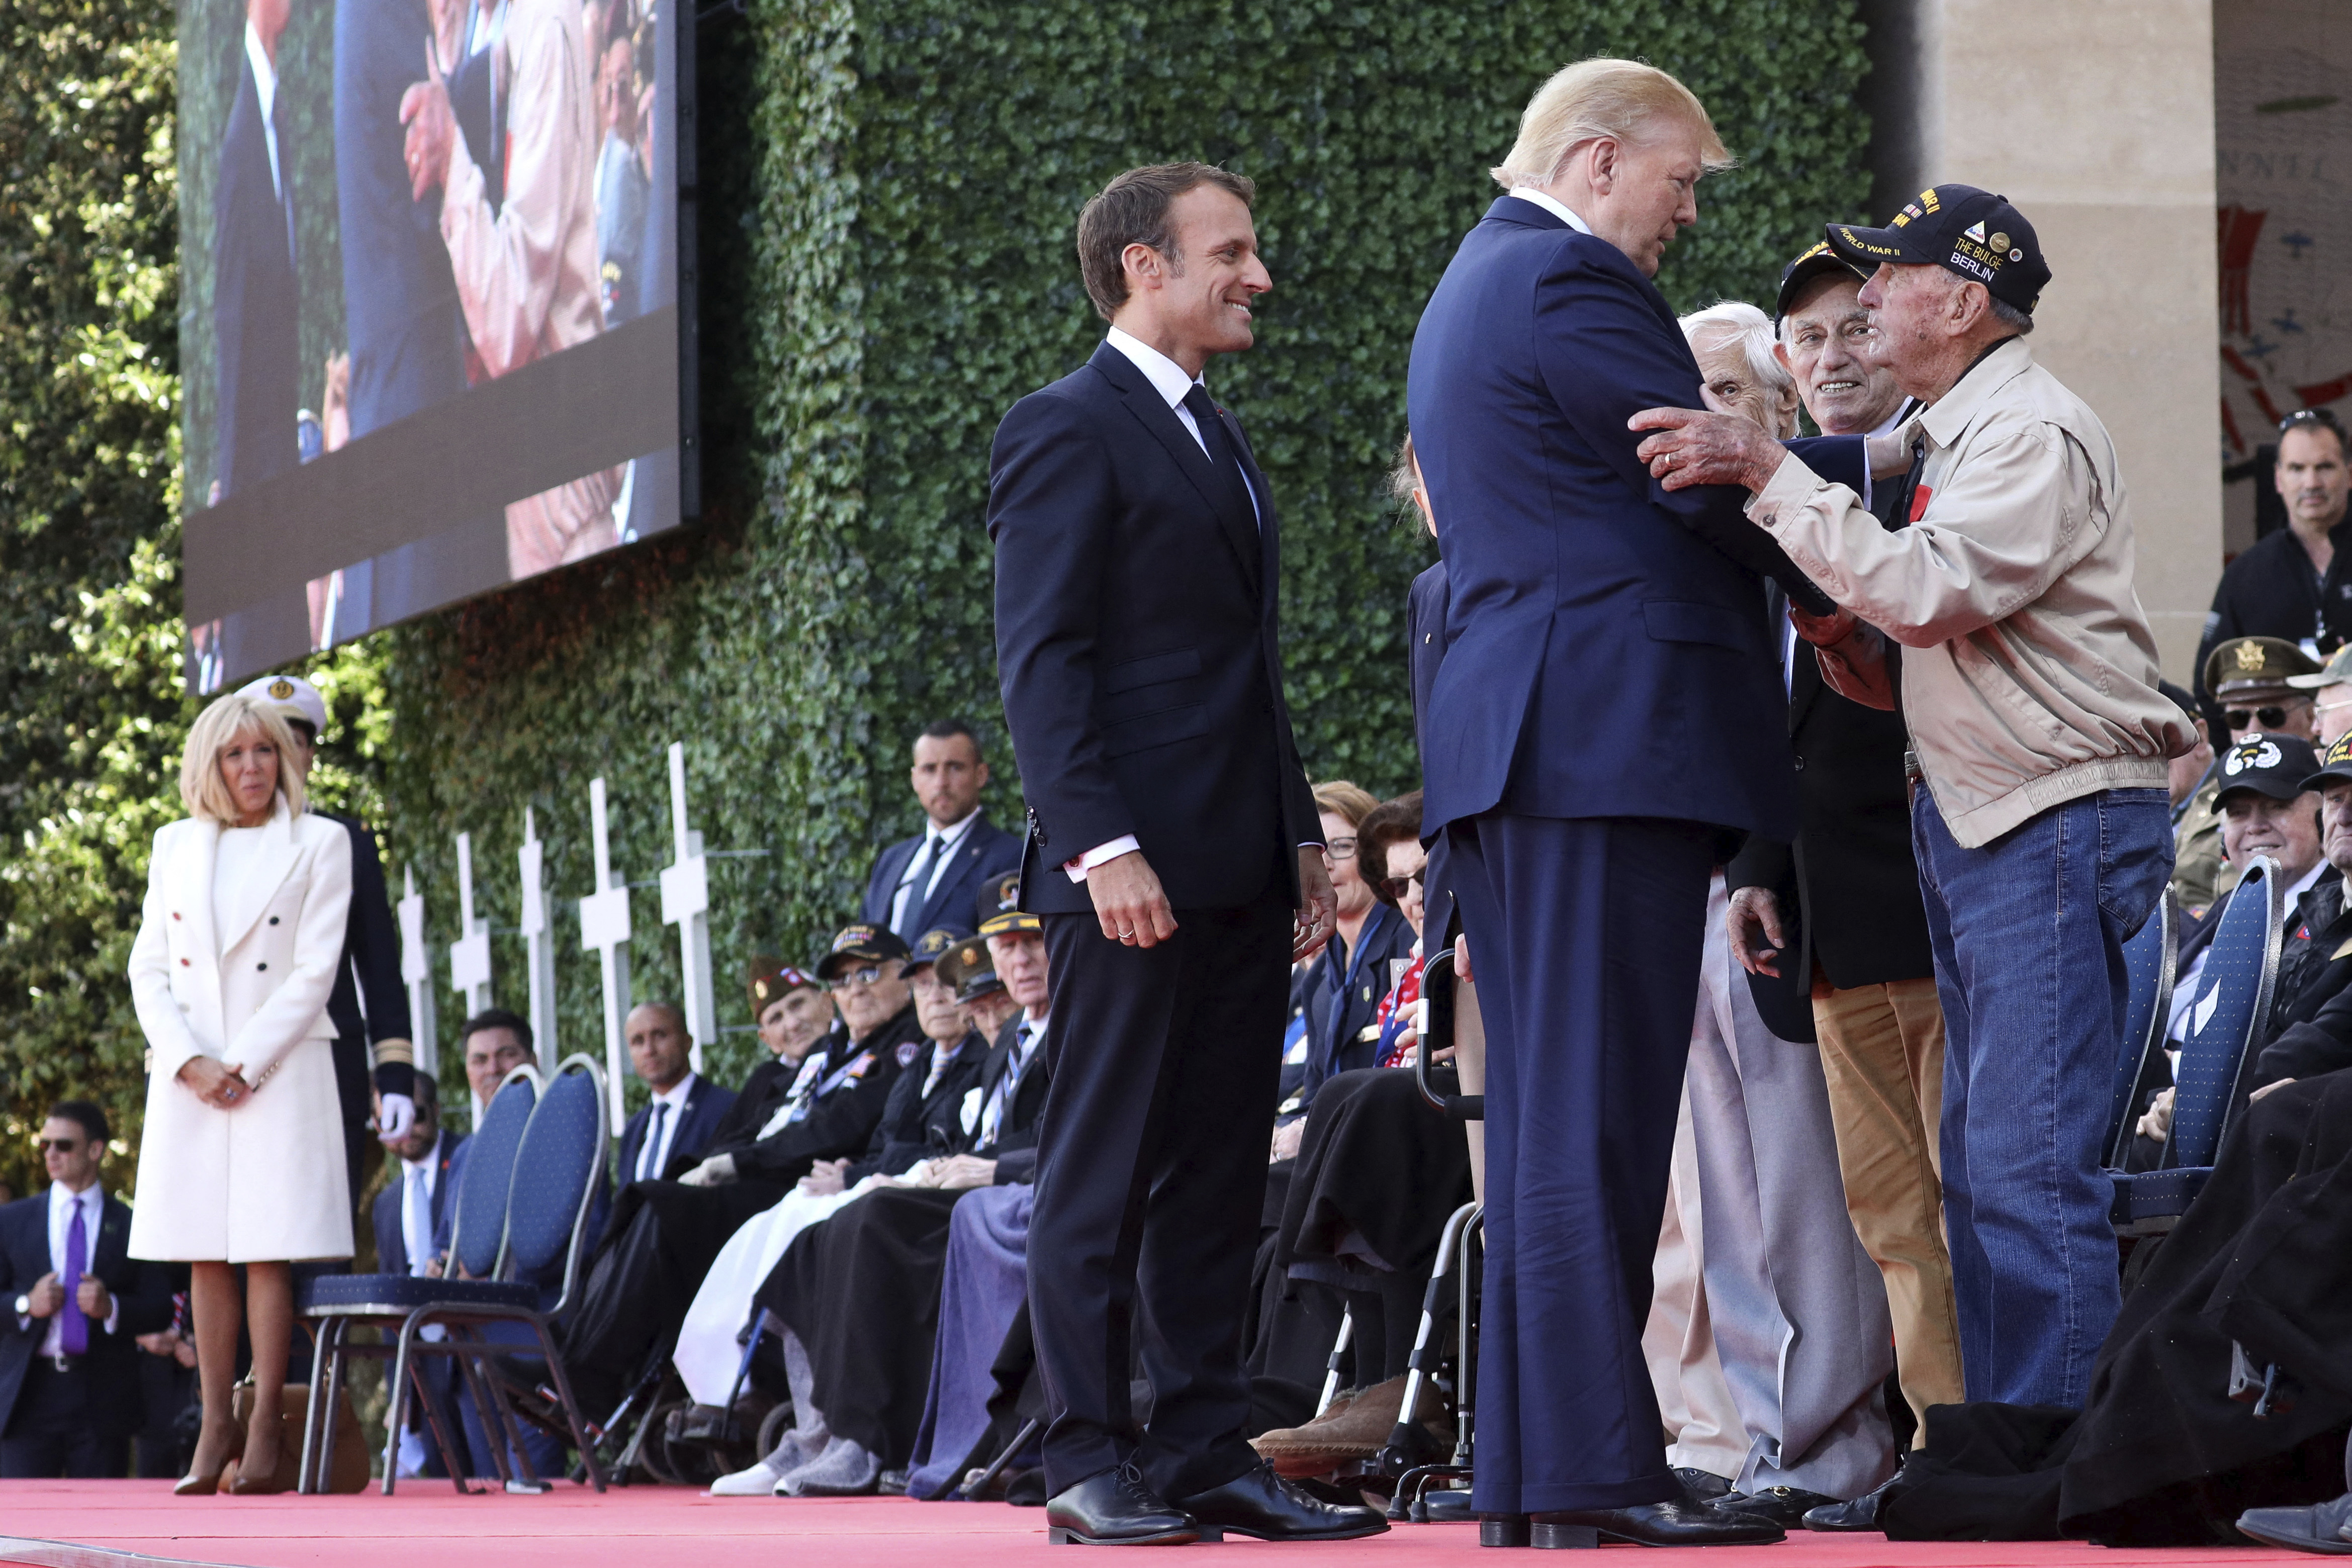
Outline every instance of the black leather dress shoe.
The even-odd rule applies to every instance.
[[[1045,1505],[1050,1544],[1152,1545],[1190,1543],[1200,1537],[1192,1516],[1164,1501],[1144,1483],[1137,1468],[1130,1464],[1094,1476],[1053,1497]]]
[[[1311,1497],[1276,1474],[1269,1465],[1260,1464],[1223,1485],[1183,1499],[1177,1506],[1192,1517],[1202,1542],[1215,1542],[1228,1532],[1269,1541],[1333,1541],[1352,1539],[1384,1532],[1390,1526],[1381,1511],[1367,1506],[1331,1504]]]
[[[1840,1500],[1817,1492],[1787,1486],[1772,1486],[1752,1493],[1730,1492],[1711,1500],[1706,1506],[1714,1510],[1767,1520],[1784,1530],[1799,1527],[1809,1511],[1839,1504]]]
[[[1807,1530],[1822,1532],[1869,1532],[1883,1530],[1879,1513],[1895,1484],[1901,1479],[1902,1472],[1899,1467],[1896,1475],[1864,1495],[1844,1502],[1831,1501],[1805,1511],[1801,1521]]]
[[[1696,1505],[1702,1505],[1715,1499],[1726,1496],[1733,1490],[1733,1482],[1712,1472],[1695,1468],[1680,1467],[1673,1469],[1672,1474],[1681,1487],[1685,1500]]]
[[[1516,1548],[1530,1545],[1531,1531],[1528,1516],[1522,1514],[1478,1514],[1480,1547]]]
[[[1591,1544],[1582,1532],[1591,1531],[1600,1539],[1655,1547],[1771,1544],[1786,1540],[1783,1530],[1762,1519],[1673,1500],[1621,1509],[1541,1512],[1531,1515],[1531,1545],[1561,1548]]]
[[[2324,1554],[2352,1555],[2352,1492],[2330,1501],[2307,1507],[2263,1508],[2247,1511],[2237,1521],[2238,1531],[2273,1545]]]

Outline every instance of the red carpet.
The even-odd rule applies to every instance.
[[[795,1563],[834,1568],[1035,1568],[1047,1550],[1042,1511],[992,1504],[915,1503],[898,1499],[812,1500],[711,1499],[684,1489],[618,1488],[602,1496],[565,1483],[546,1497],[458,1496],[445,1483],[404,1482],[396,1496],[173,1499],[165,1482],[0,1482],[0,1562],[37,1568],[138,1568],[121,1554],[251,1568],[789,1568]],[[1639,1557],[1643,1568],[1769,1563],[1792,1568],[2045,1568],[2315,1561],[2293,1552],[2218,1548],[2125,1552],[2077,1543],[1889,1543],[1878,1536],[1801,1535],[1778,1547],[1654,1552]],[[1182,1563],[1213,1555],[1244,1568],[1273,1559],[1393,1568],[1531,1563],[1532,1552],[1480,1553],[1470,1526],[1402,1526],[1366,1542],[1276,1548],[1246,1540],[1187,1549]]]

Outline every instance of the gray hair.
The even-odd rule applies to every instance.
[[[1990,296],[1988,290],[1989,306],[1993,318],[2021,336],[2029,334],[2033,330],[2034,321],[2032,314]]]
[[[1753,376],[1765,390],[1775,396],[1795,386],[1794,378],[1774,353],[1775,334],[1771,321],[1759,307],[1741,301],[1724,301],[1678,319],[1695,355],[1737,340]]]

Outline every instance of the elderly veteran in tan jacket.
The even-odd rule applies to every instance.
[[[1640,451],[1666,486],[1731,481],[1755,492],[1748,511],[1842,607],[1837,616],[1799,622],[1836,689],[1903,712],[1913,748],[1913,832],[1948,1035],[1942,1121],[1943,1177],[1967,1397],[2021,1404],[2082,1404],[2095,1355],[2120,1305],[2108,1185],[2097,1168],[2126,984],[2120,947],[2158,903],[2172,866],[2166,760],[2194,744],[2186,716],[2158,690],[2157,651],[2134,589],[2135,544],[2113,444],[2095,414],[2034,361],[2024,340],[2047,270],[2029,222],[2001,196],[1949,183],[1925,192],[1885,229],[1831,225],[1828,243],[1856,267],[1877,268],[1860,296],[1878,335],[1874,351],[1925,408],[1872,449],[1872,469],[1908,486],[1907,527],[1886,530],[1847,487],[1827,484],[1749,423],[1687,411],[1647,410],[1632,425],[1658,431]]]

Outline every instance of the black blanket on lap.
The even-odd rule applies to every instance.
[[[2238,1541],[2231,1523],[2245,1508],[2312,1503],[2340,1493],[2345,1435],[2352,1415],[2352,1070],[2287,1084],[2252,1104],[2226,1138],[2210,1185],[2138,1274],[2102,1351],[2084,1411],[1980,1404],[1930,1408],[1926,1451],[1913,1458],[1882,1515],[1890,1539],[2088,1539],[2116,1546],[2180,1545]],[[2228,1394],[2234,1340],[2257,1368],[2276,1362],[2289,1404],[2262,1418]]]

